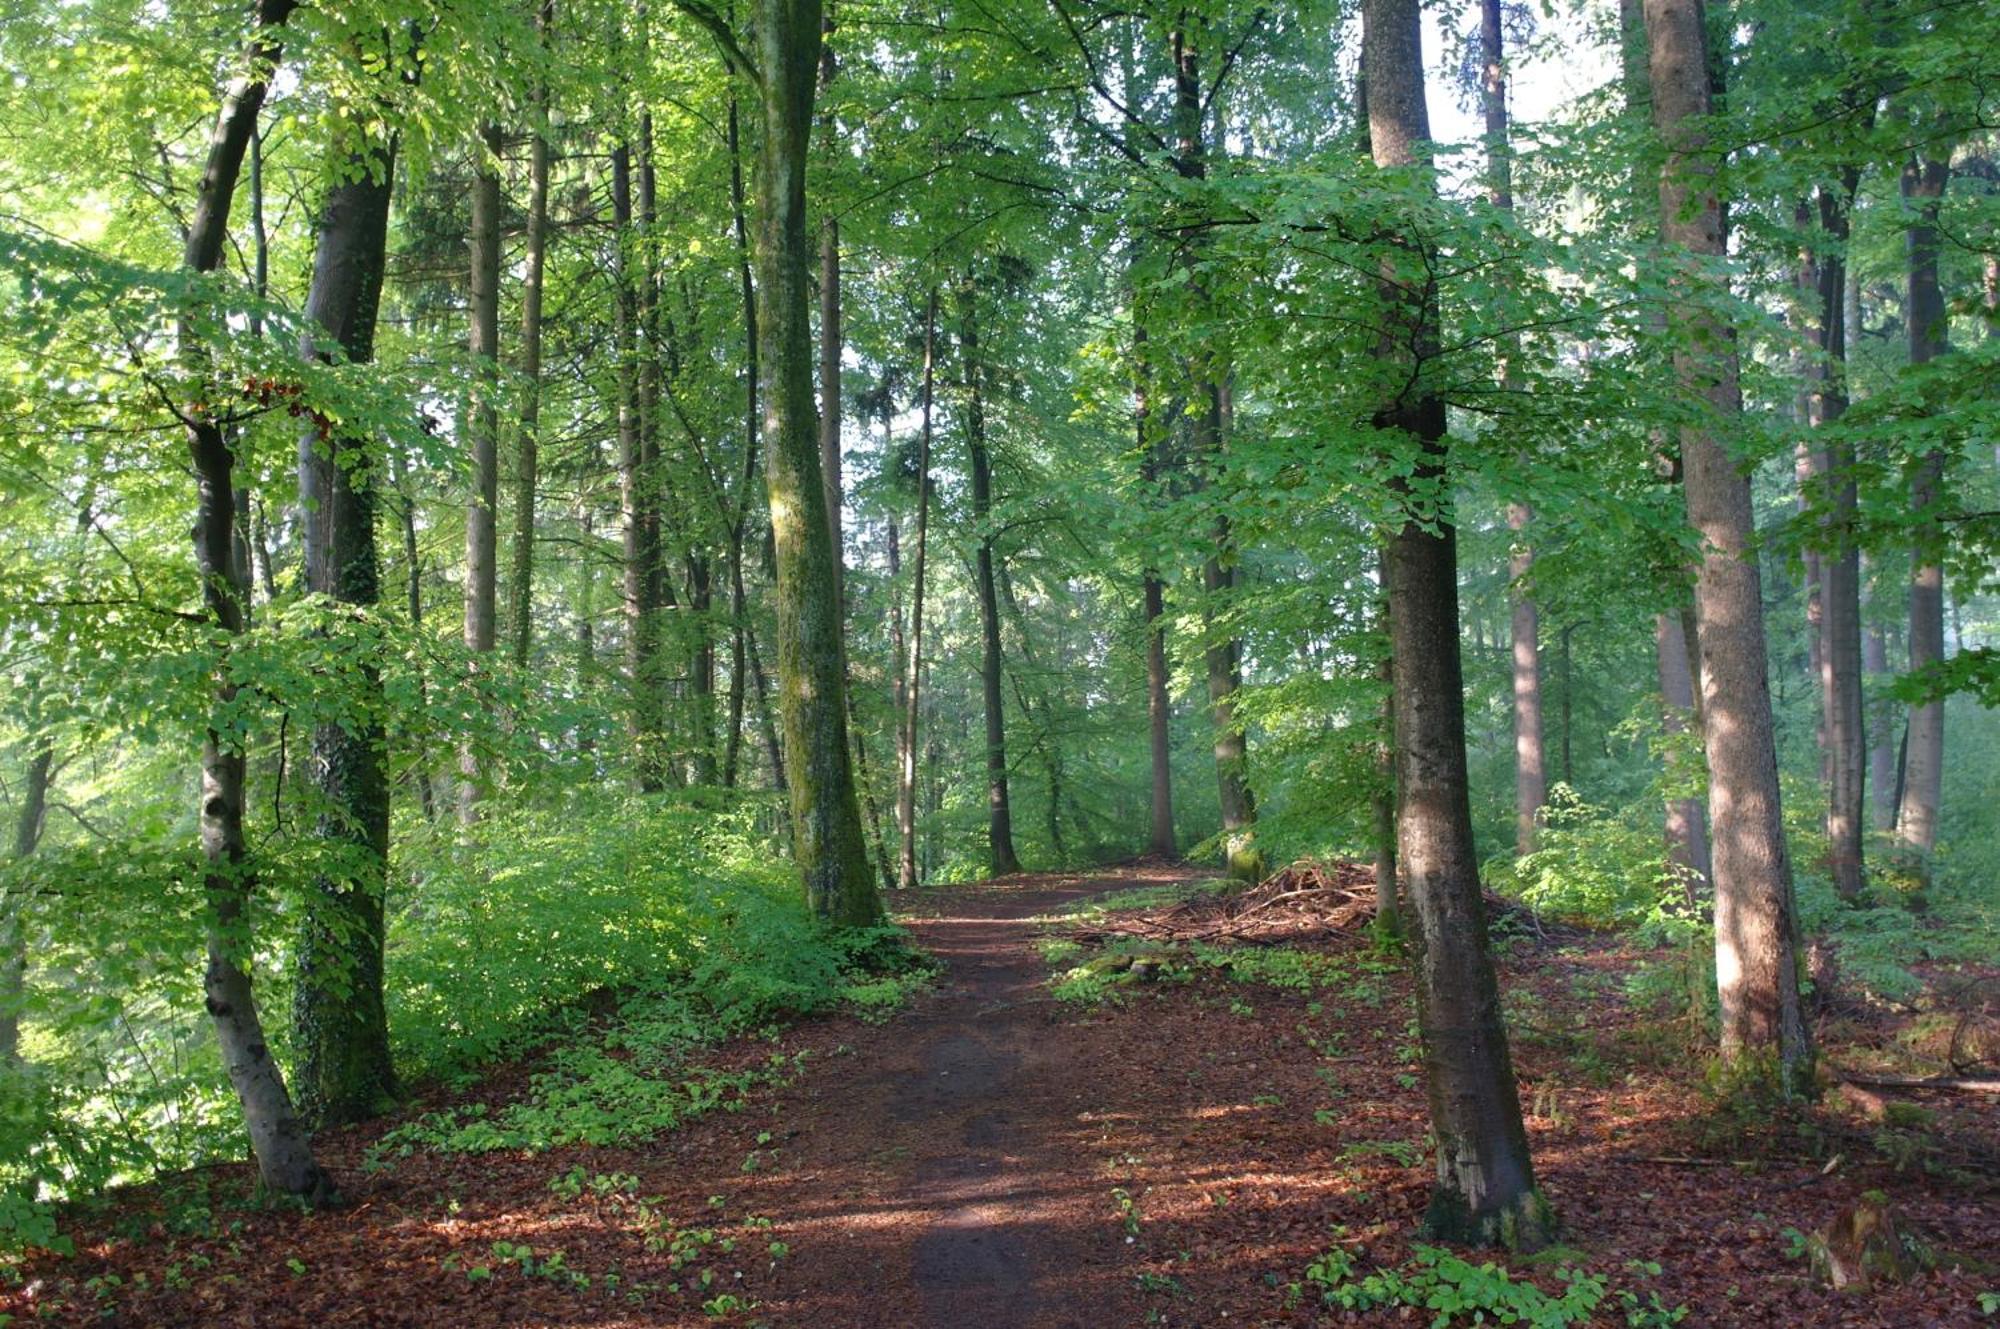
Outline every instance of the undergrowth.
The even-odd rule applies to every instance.
[[[1436,1329],[1456,1324],[1501,1323],[1555,1329],[1589,1323],[1602,1316],[1638,1329],[1665,1329],[1687,1318],[1686,1307],[1666,1307],[1656,1295],[1613,1286],[1607,1276],[1560,1264],[1553,1273],[1561,1289],[1552,1293],[1492,1262],[1474,1264],[1444,1249],[1416,1244],[1409,1261],[1400,1266],[1360,1272],[1354,1254],[1336,1245],[1307,1266],[1303,1283],[1291,1284],[1290,1299],[1296,1304],[1308,1285],[1326,1305],[1349,1311],[1403,1308],[1436,1312],[1430,1323]],[[1658,1266],[1632,1262],[1627,1270],[1641,1278],[1658,1273]]]

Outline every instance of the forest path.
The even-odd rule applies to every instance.
[[[803,1234],[787,1277],[799,1294],[779,1322],[1006,1328],[1104,1325],[1105,1299],[1132,1280],[1113,1185],[1102,1169],[1093,1117],[1106,1071],[1074,1024],[1060,1023],[1045,986],[1048,969],[1034,945],[1047,912],[1091,895],[1189,879],[1183,868],[1139,867],[1085,876],[1023,877],[921,897],[905,919],[919,943],[945,964],[936,992],[893,1020],[836,1075],[808,1073],[810,1111],[787,1123],[799,1133],[784,1166],[803,1192],[790,1207],[773,1197],[773,1209]]]

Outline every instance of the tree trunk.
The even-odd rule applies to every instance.
[[[1787,1086],[1801,1085],[1810,1069],[1811,1053],[1797,991],[1792,877],[1782,822],[1749,478],[1725,448],[1721,434],[1742,412],[1732,332],[1704,313],[1692,289],[1674,312],[1677,375],[1686,394],[1705,396],[1717,422],[1682,426],[1680,437],[1688,518],[1701,540],[1696,595],[1704,737],[1708,760],[1721,1044],[1725,1057],[1774,1052]],[[1725,235],[1705,127],[1711,105],[1707,39],[1700,0],[1646,0],[1644,9],[1654,121],[1669,149],[1659,185],[1663,239],[1687,257],[1679,280],[1684,289],[1712,279],[1705,269],[1725,254]]]
[[[245,760],[241,750],[212,728],[204,734],[198,826],[206,865],[204,927],[207,957],[203,995],[231,1083],[241,1106],[262,1182],[272,1190],[318,1203],[333,1197],[333,1185],[317,1163],[281,1071],[270,1054],[254,995],[250,965],[253,953],[246,914],[252,884],[244,867]],[[198,274],[216,270],[226,244],[228,217],[244,155],[256,137],[258,116],[282,52],[275,32],[296,6],[288,0],[261,0],[244,70],[225,92],[187,234],[183,265]],[[234,636],[243,630],[250,587],[235,578],[243,563],[234,554],[234,459],[222,430],[211,419],[197,418],[187,428],[197,485],[194,543],[206,611],[220,631]],[[225,677],[216,680],[216,702],[223,710],[233,705],[237,686]],[[183,335],[182,356],[205,360]]]
[[[766,478],[775,543],[780,697],[793,815],[794,850],[810,908],[818,918],[844,925],[870,925],[881,919],[880,901],[869,868],[852,773],[846,722],[844,659],[834,551],[819,454],[815,405],[805,184],[822,19],[820,0],[756,0],[754,24],[761,71],[762,134],[757,161],[757,301],[761,346],[772,387],[765,400],[763,426]]]
[[[924,602],[933,421],[937,292],[933,286],[926,302],[920,431],[917,476],[917,514],[913,557],[909,648],[896,817],[901,839],[898,884],[904,890],[914,889],[920,882],[916,838],[917,761],[923,657]]]
[[[1143,610],[1145,626],[1148,712],[1151,772],[1149,852],[1172,859],[1178,852],[1172,804],[1171,675],[1167,656],[1163,580],[1150,568],[1143,576]],[[1162,440],[1154,438],[1155,427],[1151,418],[1151,374],[1146,359],[1146,332],[1134,321],[1134,415],[1136,440],[1142,459],[1143,477],[1150,482],[1158,482],[1164,464]]]
[[[1823,475],[1809,497],[1817,519],[1820,554],[1820,625],[1819,678],[1826,763],[1828,864],[1838,894],[1849,900],[1859,895],[1865,883],[1863,854],[1866,744],[1863,711],[1859,549],[1853,532],[1859,504],[1853,444],[1835,429],[1848,404],[1846,361],[1846,248],[1849,236],[1849,213],[1860,171],[1849,168],[1836,191],[1820,185],[1817,192],[1818,229],[1826,252],[1812,252],[1802,274],[1816,313],[1813,337],[1817,358],[1808,377],[1808,423],[1822,440]]]
[[[396,494],[405,570],[406,610],[413,630],[420,630],[423,622],[422,573],[415,517],[415,499],[407,480],[406,464],[399,449],[390,451],[391,483]],[[426,761],[418,760],[413,772],[421,813],[426,824],[436,817],[435,798],[430,767]],[[420,671],[416,679],[419,707],[427,705],[427,682]]]
[[[17,893],[0,896],[0,1076],[20,1069],[19,1034],[25,990],[27,900]],[[44,742],[33,746],[24,777],[12,846],[12,858],[18,862],[34,855],[44,826],[54,750]]]
[[[726,140],[730,164],[732,224],[737,247],[738,280],[745,335],[744,453],[739,492],[733,507],[726,515],[729,526],[728,570],[731,586],[731,657],[723,772],[724,787],[735,788],[741,749],[747,679],[746,620],[747,605],[743,574],[743,560],[748,529],[749,503],[757,468],[759,411],[759,370],[757,310],[742,167],[740,111],[734,94],[727,105]]]
[[[381,1111],[397,1091],[389,1051],[383,995],[384,920],[389,819],[380,674],[372,660],[359,671],[357,717],[349,725],[321,724],[313,735],[311,768],[323,805],[318,834],[338,849],[338,872],[321,878],[309,889],[296,959],[294,1034],[300,1109],[307,1120],[323,1125],[364,1119]],[[354,364],[371,360],[383,277],[395,151],[394,141],[360,150],[329,194],[318,227],[312,285],[305,312],[310,324],[330,331],[334,345],[322,349],[308,334],[300,348],[305,357],[341,355]],[[379,600],[375,521],[378,460],[368,439],[332,432],[325,437],[309,422],[300,439],[299,464],[307,590],[368,613]]]
[[[1655,617],[1656,668],[1663,701],[1663,730],[1671,741],[1697,725],[1692,653],[1688,639],[1686,615],[1662,613]],[[1706,896],[1713,878],[1705,804],[1697,793],[1666,799],[1665,834],[1669,862],[1681,876],[1692,899]],[[1665,775],[1671,787],[1697,786],[1701,774],[1697,763],[1692,769],[1670,751]]]
[[[1488,942],[1470,815],[1459,647],[1455,530],[1443,498],[1409,509],[1384,549],[1384,578],[1389,607],[1398,799],[1398,851],[1411,914],[1427,1087],[1438,1168],[1425,1226],[1443,1239],[1535,1247],[1550,1236],[1554,1221],[1535,1186]],[[1435,289],[1422,283],[1408,239],[1397,257],[1385,261],[1382,295],[1390,317],[1380,352],[1409,386],[1376,417],[1377,427],[1411,434],[1422,444],[1413,483],[1403,486],[1406,503],[1441,490],[1446,465],[1445,406],[1425,384],[1439,338]],[[1371,146],[1378,167],[1407,171],[1424,159],[1429,141],[1417,0],[1364,0],[1362,59],[1367,81]]]
[[[992,468],[986,435],[983,384],[984,368],[980,361],[974,284],[969,275],[962,289],[961,365],[966,395],[966,432],[973,519],[977,528],[976,589],[982,636],[981,670],[989,812],[989,865],[992,876],[1010,875],[1022,871],[1013,843],[1005,733],[1002,646],[996,585],[995,554],[991,530]]]
[[[247,908],[252,886],[244,866],[245,760],[241,750],[212,728],[203,737],[198,825],[204,856],[205,1005],[243,1114],[262,1182],[272,1190],[318,1203],[333,1197],[333,1184],[317,1164],[281,1071],[269,1051],[253,990]],[[203,274],[218,268],[227,239],[228,216],[245,152],[255,139],[259,114],[282,51],[275,31],[296,7],[290,0],[261,0],[244,70],[226,90],[187,231],[183,265]],[[199,418],[187,430],[197,485],[194,543],[206,612],[219,630],[232,636],[242,631],[249,587],[232,580],[241,563],[234,554],[234,459],[221,430],[211,419]],[[225,710],[233,705],[237,687],[224,676],[215,680],[216,703]],[[206,359],[182,336],[183,357]]]
[[[468,351],[474,365],[475,381],[469,431],[472,492],[466,515],[466,560],[464,642],[477,667],[477,657],[493,651],[496,640],[498,453],[500,224],[502,200],[499,173],[500,130],[491,124],[482,131],[471,201]],[[469,741],[461,750],[458,813],[461,824],[470,825],[478,819],[477,805],[486,792],[476,752]]]
[[[842,532],[842,460],[841,437],[843,406],[841,373],[843,345],[839,226],[830,210],[820,224],[819,273],[819,365],[820,399],[819,430],[820,463],[830,535],[835,601],[844,616],[844,550]],[[837,60],[828,40],[835,29],[833,0],[825,0],[819,68],[822,95],[832,84],[837,74]],[[839,129],[831,110],[822,113],[822,137],[827,159],[831,164],[839,147]]]
[[[1947,162],[1927,159],[1910,162],[1902,174],[1902,195],[1915,208],[1916,218],[1906,231],[1908,356],[1912,366],[1927,363],[1948,351],[1947,318],[1939,277],[1940,238],[1937,219],[1950,172]],[[1944,453],[1936,450],[1919,459],[1911,473],[1911,504],[1919,519],[1914,535],[1909,603],[1908,665],[1914,675],[1944,661],[1944,584],[1941,558],[1947,539],[1937,511],[1943,495]],[[1941,699],[1910,707],[1896,835],[1899,843],[1925,860],[1935,847],[1942,783],[1945,708]]]
[[[1241,685],[1241,642],[1232,634],[1206,647],[1205,664],[1214,731],[1213,743],[1226,862],[1230,876],[1251,882],[1262,878],[1264,865],[1255,843],[1256,802],[1247,777],[1247,738],[1234,713],[1234,695]],[[1198,35],[1183,24],[1172,32],[1175,91],[1174,125],[1177,169],[1186,180],[1204,179],[1208,173]],[[1215,351],[1203,347],[1189,357],[1195,406],[1190,419],[1190,450],[1201,464],[1213,464],[1224,447],[1222,379]],[[1231,525],[1225,510],[1214,517],[1212,553],[1204,560],[1203,583],[1211,604],[1227,601],[1235,583]]]
[[[1879,696],[1871,705],[1868,718],[1869,746],[1868,788],[1872,791],[1870,806],[1872,828],[1879,832],[1893,832],[1896,818],[1895,784],[1896,780],[1896,753],[1894,741],[1896,710],[1894,700]],[[1869,625],[1863,637],[1863,666],[1865,674],[1879,687],[1886,685],[1890,677],[1886,637],[1879,625]]]
[[[1524,855],[1534,850],[1538,813],[1548,798],[1541,701],[1537,604],[1530,589],[1535,550],[1524,534],[1533,516],[1526,503],[1509,503],[1506,518],[1514,538],[1509,560],[1511,620],[1510,632],[1516,761],[1516,853]],[[1489,174],[1488,197],[1494,208],[1509,212],[1513,210],[1510,130],[1501,0],[1481,0],[1482,100]],[[1500,376],[1503,389],[1513,388],[1506,363],[1518,348],[1511,337],[1504,348]]]
[[[509,625],[511,659],[521,668],[528,664],[533,642],[533,591],[539,461],[544,285],[548,240],[548,199],[551,152],[548,134],[548,90],[539,86],[535,92],[522,282],[519,371],[523,388],[515,432],[516,445]],[[537,30],[545,46],[553,20],[553,0],[544,0],[537,13]]]
[[[1399,940],[1404,933],[1397,855],[1397,815],[1396,762],[1394,736],[1395,714],[1392,652],[1385,650],[1376,672],[1382,689],[1377,739],[1374,748],[1376,782],[1370,800],[1374,876],[1377,892],[1377,911],[1374,923],[1377,936],[1385,941]],[[1387,648],[1388,628],[1386,600],[1382,607],[1381,633]]]
[[[622,539],[622,588],[626,668],[637,780],[642,793],[658,792],[664,785],[663,687],[656,675],[657,658],[652,639],[657,623],[652,595],[657,579],[648,561],[653,549],[648,533],[651,504],[651,476],[646,468],[639,342],[642,309],[634,269],[640,262],[640,245],[635,235],[630,144],[621,142],[611,153],[614,241],[614,339],[616,347],[618,464]]]

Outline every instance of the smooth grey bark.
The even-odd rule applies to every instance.
[[[992,466],[986,428],[984,385],[985,368],[980,359],[975,284],[969,276],[960,290],[961,318],[960,346],[966,411],[965,428],[973,520],[977,528],[975,588],[981,627],[981,676],[987,774],[989,870],[996,877],[1022,871],[1013,842],[1005,730],[1002,646],[995,571],[996,555],[990,528],[992,501]]]
[[[528,192],[522,272],[521,315],[518,368],[521,380],[521,394],[514,431],[515,449],[512,524],[511,573],[509,581],[508,651],[517,668],[527,666],[533,643],[533,598],[539,468],[544,288],[549,233],[548,199],[551,158],[547,88],[538,86],[533,99]],[[537,10],[536,26],[541,42],[546,45],[553,22],[553,0],[544,0]]]
[[[391,487],[396,496],[396,514],[400,531],[403,554],[406,610],[413,629],[420,629],[423,623],[422,570],[415,517],[415,500],[408,480],[407,465],[399,449],[390,451]],[[419,761],[412,772],[419,799],[420,810],[426,823],[434,820],[436,814],[435,799],[431,773],[427,763]],[[427,684],[420,672],[416,681],[419,706],[427,705]]]
[[[473,657],[493,652],[496,641],[498,454],[500,215],[502,203],[499,174],[500,130],[491,124],[481,132],[472,191],[469,243],[469,298],[468,353],[473,363],[474,389],[468,423],[471,471],[471,493],[466,514],[466,566],[463,640]],[[486,793],[477,754],[469,742],[461,748],[458,814],[461,824],[470,825],[478,819],[477,805]]]
[[[920,697],[923,674],[923,628],[934,395],[936,326],[938,305],[937,289],[933,286],[927,298],[925,317],[920,429],[917,475],[917,513],[911,577],[911,606],[907,679],[904,691],[896,819],[900,836],[898,886],[906,891],[920,884],[916,834],[917,756],[921,714]]]
[[[294,1037],[300,1110],[307,1120],[322,1125],[363,1119],[381,1111],[396,1093],[382,994],[389,809],[380,671],[371,660],[357,674],[362,692],[350,724],[318,724],[313,735],[310,769],[322,805],[318,833],[336,852],[337,867],[309,887],[295,962]],[[308,332],[299,348],[304,358],[341,356],[356,365],[372,360],[383,275],[395,153],[394,140],[359,147],[325,200],[318,222],[312,284],[305,311],[312,326],[327,330],[332,340],[323,346]],[[298,447],[307,590],[367,613],[379,602],[379,571],[375,530],[379,460],[371,440],[307,422]]]
[[[205,1003],[232,1087],[238,1099],[263,1185],[317,1204],[333,1198],[334,1185],[317,1163],[280,1068],[271,1056],[254,995],[247,905],[252,887],[245,859],[246,763],[241,747],[211,727],[203,736],[198,826],[204,857]],[[290,0],[261,0],[243,68],[224,93],[185,240],[182,266],[198,274],[216,271],[227,243],[229,214],[244,158],[256,139],[258,118],[282,51],[278,31],[296,7]],[[183,417],[197,482],[193,542],[206,613],[220,631],[232,637],[243,632],[251,590],[236,551],[235,459],[220,424],[209,415]],[[181,329],[181,355],[200,369],[206,360],[186,326]],[[215,681],[215,701],[224,710],[234,703],[237,687],[225,676]]]
[[[1926,364],[1949,350],[1947,317],[1939,275],[1939,213],[1951,170],[1946,161],[1920,158],[1907,164],[1901,176],[1902,194],[1916,215],[1906,228],[1908,359],[1912,365]],[[1914,674],[1942,663],[1945,658],[1943,552],[1946,537],[1937,512],[1943,496],[1944,452],[1935,450],[1919,459],[1910,473],[1910,503],[1919,520],[1914,533],[1909,598],[1908,667]],[[1910,707],[1896,833],[1898,844],[1926,859],[1935,846],[1942,787],[1945,706],[1939,699]]]
[[[1370,801],[1373,872],[1377,891],[1377,910],[1373,925],[1379,938],[1396,941],[1404,935],[1403,913],[1397,861],[1397,806],[1393,653],[1389,649],[1388,607],[1385,598],[1378,627],[1385,648],[1376,673],[1382,689],[1374,756],[1376,782]]]
[[[1695,590],[1713,861],[1717,976],[1723,1055],[1775,1054],[1786,1086],[1800,1085],[1810,1070],[1811,1051],[1798,995],[1792,875],[1782,822],[1750,483],[1724,442],[1742,413],[1733,333],[1703,311],[1696,290],[1726,251],[1722,212],[1714,181],[1716,162],[1705,132],[1711,108],[1707,34],[1700,0],[1645,0],[1644,17],[1654,124],[1668,147],[1660,181],[1661,237],[1685,258],[1676,280],[1685,295],[1670,312],[1677,376],[1684,393],[1706,399],[1710,419],[1680,428],[1683,486],[1689,522],[1702,540]]]
[[[727,105],[726,143],[729,156],[732,226],[737,252],[737,274],[745,338],[745,388],[743,426],[743,463],[736,500],[725,515],[730,529],[726,568],[730,579],[731,651],[722,778],[725,787],[735,787],[741,751],[748,671],[746,627],[747,602],[743,565],[758,457],[759,397],[759,342],[756,299],[748,226],[748,210],[742,167],[740,110],[734,94]]]
[[[1550,1239],[1555,1221],[1535,1185],[1490,952],[1472,830],[1465,745],[1455,533],[1445,482],[1447,452],[1445,403],[1429,388],[1428,362],[1438,353],[1437,292],[1423,278],[1422,236],[1404,235],[1384,262],[1382,297],[1388,319],[1379,353],[1404,386],[1375,416],[1378,428],[1409,434],[1421,444],[1415,472],[1400,488],[1408,508],[1384,550],[1384,580],[1389,609],[1395,727],[1399,866],[1410,918],[1426,1081],[1436,1152],[1436,1174],[1425,1227],[1440,1239],[1534,1247]],[[1429,146],[1417,0],[1364,0],[1362,56],[1373,159],[1386,170],[1422,170]]]

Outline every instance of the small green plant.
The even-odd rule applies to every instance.
[[[1135,1242],[1140,1230],[1142,1221],[1137,1201],[1126,1189],[1119,1187],[1111,1190],[1111,1196],[1116,1208],[1116,1212],[1128,1244]]]

